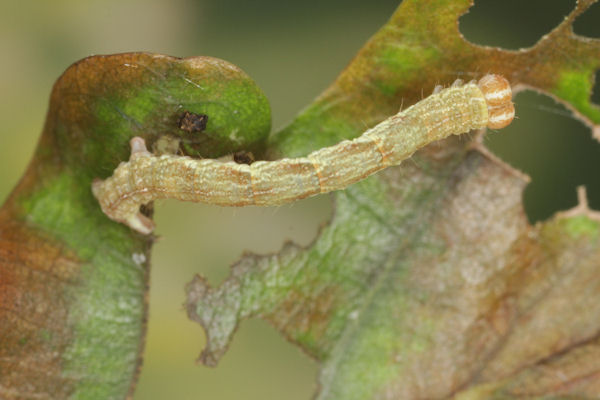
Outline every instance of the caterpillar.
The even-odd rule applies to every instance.
[[[155,156],[147,151],[143,138],[135,137],[130,140],[131,154],[129,161],[121,163],[107,180],[94,179],[92,191],[105,214],[111,219],[125,224],[144,235],[153,232],[154,222],[140,212],[140,206],[160,198],[168,198],[226,206],[245,206],[250,205],[267,206],[284,204],[313,195],[342,189],[387,167],[397,165],[425,145],[452,135],[483,128],[499,129],[509,125],[514,117],[511,86],[506,79],[498,75],[487,75],[477,82],[463,84],[458,80],[449,88],[436,87],[432,95],[380,123],[353,140],[345,140],[333,146],[320,149],[304,157],[271,161],[256,161],[249,165],[210,159],[194,159],[189,157],[172,155]]]

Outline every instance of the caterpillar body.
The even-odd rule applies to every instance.
[[[244,206],[251,205],[266,206],[283,204],[314,195],[342,189],[387,167],[397,165],[425,145],[452,135],[486,127],[497,129],[507,126],[514,117],[511,88],[507,80],[499,75],[486,75],[477,83],[472,82],[464,85],[459,80],[446,90],[437,88],[432,95],[375,126],[353,140],[345,140],[333,146],[317,150],[305,157],[272,161],[258,161],[249,165],[210,159],[195,159],[183,156],[167,155],[155,156],[147,151],[143,138],[137,137],[132,138],[130,160],[119,165],[112,176],[103,181],[98,179],[93,181],[92,190],[103,211],[109,218],[122,223],[143,234],[151,233],[155,224],[140,212],[140,206],[157,199],[166,198],[228,206]]]

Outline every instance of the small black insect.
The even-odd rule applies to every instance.
[[[255,160],[254,156],[253,156],[252,152],[240,151],[233,154],[233,161],[239,164],[248,164],[248,165],[252,164]]]
[[[208,116],[204,114],[199,114],[188,111],[184,111],[181,115],[178,122],[179,129],[183,130],[187,132],[200,132],[206,129],[207,124],[208,120]]]

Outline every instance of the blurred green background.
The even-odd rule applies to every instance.
[[[238,65],[257,81],[271,101],[274,129],[280,128],[332,81],[360,47],[389,17],[400,1],[306,0],[302,2],[219,0],[0,0],[0,102],[0,201],[4,200],[25,169],[42,127],[51,85],[72,62],[89,55],[144,50],[177,56],[208,55],[223,58]],[[205,339],[200,327],[188,321],[183,310],[184,286],[196,272],[205,275],[215,285],[224,279],[231,264],[246,250],[262,253],[277,251],[287,238],[307,245],[331,213],[330,196],[320,196],[288,207],[233,209],[165,201],[158,204],[156,216],[160,239],[154,248],[150,298],[150,317],[144,365],[135,399],[309,399],[316,388],[317,365],[262,321],[254,320],[243,322],[228,353],[216,370],[194,365]],[[518,119],[501,133],[487,136],[486,143],[501,157],[533,177],[524,195],[526,211],[533,222],[545,219],[558,210],[576,205],[575,186],[586,184],[591,205],[600,209],[600,144],[592,139],[589,131],[562,106],[547,97],[529,92],[516,97]],[[473,42],[515,49],[529,46],[558,23],[574,4],[575,0],[487,0],[478,0],[471,12],[460,20],[461,31]],[[596,6],[576,23],[576,32],[600,37],[600,7]],[[600,94],[597,84],[596,103]]]

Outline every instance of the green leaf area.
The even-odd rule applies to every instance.
[[[277,255],[246,256],[233,266],[229,279],[214,289],[199,275],[188,286],[188,314],[204,327],[209,341],[199,361],[215,366],[225,352],[240,321],[253,316],[263,317],[320,363],[317,399],[556,398],[600,396],[600,261],[600,217],[583,206],[533,227],[526,221],[521,200],[527,178],[494,158],[479,142],[455,137],[425,148],[408,161],[335,194],[334,217],[307,249],[289,243]],[[385,26],[367,43],[337,80],[287,127],[271,138],[268,150],[272,157],[297,156],[360,134],[366,124],[370,126],[416,101],[437,83],[453,81],[456,71],[488,71],[505,75],[516,89],[527,87],[548,93],[569,107],[592,128],[600,122],[600,110],[590,102],[593,77],[600,64],[600,41],[575,35],[570,26],[594,1],[579,1],[574,11],[556,28],[531,48],[513,52],[470,44],[459,34],[457,19],[471,7],[468,0],[405,0]],[[482,76],[465,72],[466,80]]]
[[[263,93],[244,72],[229,63],[208,57],[182,59],[143,53],[88,57],[73,65],[59,78],[52,91],[48,115],[39,146],[26,174],[0,211],[0,398],[7,400],[29,398],[60,399],[122,399],[132,392],[140,366],[146,325],[149,258],[153,237],[136,234],[125,226],[109,220],[101,211],[91,191],[92,179],[109,176],[117,165],[129,157],[129,140],[135,136],[142,136],[157,153],[165,143],[175,152],[195,157],[218,157],[239,149],[261,149],[270,129],[270,108]],[[204,130],[181,129],[181,117],[186,113],[210,115]]]

